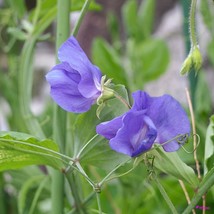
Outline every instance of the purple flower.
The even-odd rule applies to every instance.
[[[170,152],[178,150],[181,146],[181,142],[178,142],[178,139],[174,139],[168,143],[164,144],[165,142],[170,140],[181,134],[190,134],[190,123],[188,118],[185,112],[179,102],[169,95],[164,95],[160,97],[150,97],[146,92],[138,91],[132,94],[134,100],[134,104],[130,110],[126,113],[110,121],[104,122],[98,125],[96,129],[97,133],[103,136],[109,140],[110,147],[117,152],[125,154],[134,157],[139,155],[144,152],[148,151],[153,146],[154,142],[164,145],[162,145],[165,151]]]
[[[58,52],[58,57],[61,63],[52,68],[52,69],[46,76],[46,78],[49,83],[51,87],[51,95],[54,101],[61,107],[65,110],[70,112],[79,113],[85,112],[89,110],[91,106],[95,103],[97,98],[101,95],[101,77],[102,75],[98,67],[92,64],[85,54],[81,47],[79,45],[76,39],[73,36],[63,43]]]

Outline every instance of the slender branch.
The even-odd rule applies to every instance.
[[[175,208],[169,197],[161,184],[157,178],[155,174],[153,177],[153,178],[159,190],[166,202],[172,213],[173,214],[178,214],[178,213]]]
[[[186,189],[186,188],[183,181],[181,180],[179,180],[179,183],[184,193],[188,204],[190,204],[190,198],[187,190]],[[192,213],[195,214],[196,214],[195,210],[193,208]]]
[[[81,10],[79,18],[77,21],[75,26],[72,32],[72,35],[75,36],[76,36],[78,32],[83,19],[87,12],[90,4],[91,2],[91,0],[86,0]]]
[[[192,105],[190,95],[188,90],[186,87],[186,94],[189,107],[191,118],[193,133],[193,140],[194,154],[194,158],[196,165],[197,175],[198,173],[198,179],[201,180],[200,166],[199,163],[197,156],[197,137],[196,128],[194,114]]]
[[[56,48],[56,52],[61,44],[68,38],[70,29],[70,0],[58,0],[57,3],[57,29]],[[64,175],[58,171],[54,170],[53,172],[52,170],[52,188],[51,193],[52,209],[51,213],[53,214],[57,214],[65,212],[64,211]],[[63,151],[64,151],[66,139],[66,122],[67,114],[55,104],[54,106],[53,123],[53,137],[55,141],[59,146],[62,152]]]
[[[195,25],[196,27],[195,18],[196,10],[197,0],[192,0],[191,5],[190,12],[189,21],[190,33],[191,45],[192,47],[197,46],[196,30],[196,29]]]
[[[193,198],[192,198],[191,202],[187,208],[186,208],[182,214],[189,214],[193,208],[197,205],[198,202],[201,198],[214,184],[214,168],[212,168],[207,174],[205,178],[202,181],[197,192]]]
[[[99,214],[102,214],[102,211],[100,197],[100,193],[96,192],[97,203],[99,212]]]
[[[98,136],[100,135],[97,134],[93,137],[81,148],[76,157],[78,160],[80,157],[80,156],[86,147]]]

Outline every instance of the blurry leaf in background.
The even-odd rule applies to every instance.
[[[8,0],[10,7],[13,11],[14,14],[15,12],[18,16],[18,18],[23,18],[24,15],[26,11],[25,0]]]
[[[57,0],[43,0],[41,5],[41,9],[39,15],[39,19],[45,15],[51,9],[55,8],[55,14],[56,16],[57,8]],[[71,0],[71,11],[80,11],[83,6],[85,2],[85,0]],[[98,4],[93,0],[90,5],[89,8],[89,10],[100,10],[101,8],[99,4]],[[36,9],[35,9],[30,12],[30,19],[32,20],[36,12]]]
[[[25,213],[31,214],[39,211],[36,208],[36,206],[38,202],[39,198],[39,197],[44,199],[44,193],[42,196],[42,191],[46,188],[48,187],[47,182],[50,182],[50,177],[47,176],[43,174],[44,175],[38,175],[31,177],[30,177],[24,182],[23,183],[19,192],[18,199],[18,209],[20,214]]]
[[[96,38],[98,39],[94,40],[92,47],[92,57],[94,64],[98,66],[105,75],[107,75],[108,78],[112,78],[114,83],[117,84],[122,84],[127,85],[126,75],[123,73],[125,72],[122,65],[121,66],[122,63],[118,54],[105,40],[101,38]]]
[[[124,5],[122,9],[122,13],[123,21],[125,26],[125,30],[127,34],[128,37],[135,37],[137,36],[139,31],[138,27],[139,27],[137,23],[138,23],[137,6],[137,1],[133,0],[128,0]]]
[[[200,9],[204,23],[212,34],[214,33],[214,5],[212,1],[206,0],[202,0],[204,1],[200,1]]]
[[[183,162],[180,158],[176,152],[166,152],[162,149],[160,148],[158,148],[148,153],[155,156],[154,161],[154,166],[160,170],[161,171],[173,176],[178,179],[185,181],[190,184],[193,188],[197,188],[199,183],[198,179],[194,172],[194,170]]]
[[[212,111],[212,101],[211,96],[210,89],[207,84],[204,73],[203,71],[198,73],[198,80],[197,84],[195,101],[197,104],[195,107],[195,114],[201,117],[201,120],[205,119],[207,123],[207,118],[208,118]],[[205,95],[207,96],[204,96]]]
[[[63,163],[60,156],[53,152],[58,152],[59,150],[57,144],[52,141],[47,139],[42,141],[38,140],[31,136],[23,133],[11,132],[0,132],[0,157],[1,155],[0,164],[0,171],[12,169],[16,169],[24,167],[30,165],[48,165],[59,170],[63,169]]]
[[[205,144],[204,161],[204,176],[213,166],[214,168],[213,162],[214,164],[214,116],[213,114],[210,118],[210,123],[207,129]]]
[[[155,7],[155,0],[143,0],[138,11],[138,20],[139,30],[141,31],[144,38],[148,38],[152,33],[154,23]]]
[[[207,48],[207,54],[209,59],[212,64],[213,67],[214,65],[214,50],[213,52],[214,48],[214,39],[213,39],[208,43]]]
[[[156,79],[160,76],[165,72],[168,65],[170,56],[168,48],[165,42],[161,40],[157,39],[148,39],[137,43],[130,39],[127,45],[127,50],[133,72],[133,80],[136,84],[136,88],[142,88],[143,84],[149,81]]]
[[[154,17],[155,1],[153,0],[144,0],[139,6],[136,0],[128,0],[124,5],[122,9],[123,22],[124,22],[126,32],[128,37],[132,37],[136,40],[141,41],[147,38],[151,35],[153,29]]]

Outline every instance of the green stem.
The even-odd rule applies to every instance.
[[[92,192],[91,192],[87,198],[82,202],[82,206],[86,206],[94,197],[95,193],[94,191]],[[73,209],[66,214],[74,214],[75,213],[77,209],[75,208]]]
[[[91,2],[91,0],[86,0],[81,10],[79,18],[77,21],[75,26],[72,32],[72,35],[75,36],[77,35],[79,29],[83,19],[85,15],[88,10],[89,6]]]
[[[82,202],[81,201],[78,191],[76,184],[75,178],[73,173],[68,173],[67,172],[66,177],[71,189],[73,197],[74,197],[75,205],[74,203],[75,210],[76,210],[78,214],[87,214],[87,213],[84,207]]]
[[[70,29],[70,22],[69,24],[70,16],[70,0],[58,0],[57,3],[57,29],[56,48],[56,52],[61,44],[67,39],[70,33],[69,31]],[[52,203],[52,212],[50,213],[55,214],[64,213],[64,175],[58,171],[54,170],[52,173],[52,189],[51,193],[52,193],[51,197]],[[54,106],[53,125],[53,137],[55,141],[56,142],[57,142],[62,152],[64,151],[66,139],[66,113],[55,104]]]
[[[109,178],[116,170],[125,164],[130,161],[130,158],[126,160],[122,163],[117,166],[104,177],[101,182],[99,182],[98,186],[101,187],[104,183],[105,182],[109,181],[110,180],[112,179],[110,178]]]
[[[197,0],[192,0],[190,10],[189,21],[190,33],[191,45],[192,47],[197,46],[196,30],[195,26],[196,26],[195,22],[195,18],[196,10]]]
[[[33,115],[30,109],[29,105],[31,101],[31,96],[33,81],[33,73],[32,62],[36,40],[36,39],[37,38],[33,37],[25,42],[21,55],[20,67],[19,72],[19,98],[20,112],[27,129],[29,130],[29,132],[38,137],[43,138],[45,137],[40,125],[37,120]]]
[[[214,168],[212,168],[207,175],[203,180],[200,185],[196,195],[192,198],[191,202],[188,206],[184,211],[182,214],[188,214],[190,213],[193,208],[194,210],[194,208],[201,199],[204,194],[206,194],[206,193],[214,184]]]
[[[7,213],[6,210],[5,193],[4,195],[4,185],[3,172],[0,172],[0,212],[1,214],[5,214]]]
[[[96,192],[97,203],[99,212],[99,214],[102,214],[102,211],[100,197],[100,193]]]
[[[178,213],[175,208],[169,197],[161,184],[157,178],[155,174],[153,177],[156,184],[159,190],[166,202],[170,209],[172,213],[173,214],[178,214]]]
[[[193,15],[190,16],[192,16],[191,19],[189,15],[189,14],[194,14],[194,8],[192,13],[191,11],[190,13],[189,9],[191,6],[191,1],[189,0],[181,0],[182,5],[183,9],[184,21],[183,26],[185,42],[186,49],[186,53],[189,54],[192,45],[191,42],[196,41],[195,35],[195,20]],[[193,109],[195,106],[195,97],[198,79],[198,75],[195,75],[195,73],[192,68],[192,70],[189,73],[188,77],[189,79],[190,90],[192,105],[193,103]],[[193,38],[190,39],[189,34],[189,29],[192,27],[189,27],[190,22],[188,22],[188,18],[190,21],[190,19],[194,22],[190,24],[194,27],[191,29],[192,31],[191,35],[194,32]],[[193,0],[192,3],[193,5]]]
[[[80,157],[80,156],[87,146],[98,136],[100,135],[97,134],[89,140],[82,148],[82,150],[81,148],[76,157],[78,160]]]

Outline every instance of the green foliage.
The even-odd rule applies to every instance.
[[[102,121],[106,121],[111,119],[128,110],[118,99],[114,98],[109,100],[105,103],[106,107],[102,111],[100,116],[101,120],[96,117],[96,105],[89,111],[85,113],[78,116],[75,122],[72,127],[73,136],[72,155],[75,157],[88,141],[90,141],[96,134],[95,130],[97,125]],[[109,171],[115,168],[119,164],[130,158],[124,155],[119,154],[111,150],[108,144],[107,140],[100,136],[96,136],[92,141],[83,151],[80,156],[80,163],[85,166],[89,165],[93,165]],[[126,100],[128,101],[128,97],[127,92],[124,86],[120,85],[113,86],[115,91]]]
[[[140,6],[139,6],[138,5],[137,1],[133,0],[128,0],[123,7],[123,18],[126,32],[128,36],[129,37],[133,37],[137,40],[140,41],[150,37],[153,29],[154,15],[155,1],[153,0],[146,0],[142,2]],[[139,8],[139,10],[138,11],[138,6]]]
[[[209,30],[213,33],[214,33],[214,19],[213,6],[213,2],[212,2],[208,0],[204,0],[200,2],[200,9],[202,16],[204,22]]]
[[[124,71],[124,69],[121,64],[120,57],[116,51],[103,39],[99,38],[95,40],[93,44],[92,57],[95,64],[101,69],[103,73],[107,75],[108,78],[112,78],[115,83],[118,84],[120,83],[121,84],[127,85],[127,82],[126,77]]]
[[[214,39],[212,40],[208,43],[207,50],[207,54],[209,59],[213,66],[214,66],[214,51],[213,53],[214,47]]]
[[[146,83],[156,79],[166,71],[169,61],[169,53],[168,48],[165,42],[159,39],[152,38],[155,1],[153,0],[147,0],[142,2],[138,8],[137,1],[129,0],[124,5],[122,9],[122,14],[126,35],[125,42],[122,43],[119,38],[119,27],[114,15],[109,25],[112,38],[112,42],[113,46],[110,45],[102,39],[95,39],[92,46],[92,58],[95,64],[97,64],[103,73],[112,78],[114,82],[123,84],[130,90],[142,89]]]
[[[154,39],[147,39],[145,40],[137,43],[132,40],[128,42],[128,56],[130,60],[131,67],[133,71],[133,78],[135,82],[136,88],[142,87],[143,84],[149,81],[156,79],[162,74],[165,72],[169,62],[169,53],[168,49],[166,45],[162,40]]]
[[[199,183],[197,177],[194,172],[192,168],[186,165],[180,158],[177,153],[173,152],[173,154],[171,151],[171,153],[163,151],[164,150],[159,148],[155,150],[150,152],[149,153],[155,156],[154,162],[154,166],[156,167],[163,172],[164,172],[177,178],[178,179],[185,181],[190,184],[193,188],[197,188],[197,187]]]
[[[210,123],[207,129],[206,136],[205,146],[204,161],[204,174],[206,174],[210,169],[214,167],[213,162],[214,164],[214,116],[213,114],[210,118]]]
[[[47,139],[45,140],[38,140],[33,137],[23,133],[7,132],[0,132],[0,157],[1,155],[0,164],[0,171],[12,169],[16,169],[35,164],[38,165],[48,165],[60,170],[62,169],[63,165],[62,159],[58,153],[58,148],[56,144],[52,141]]]

